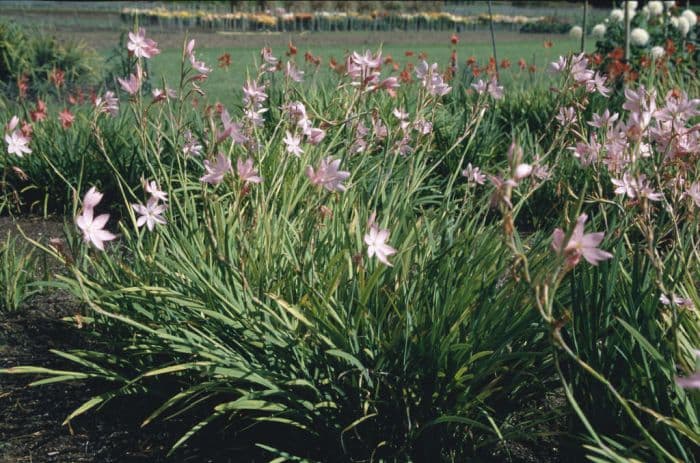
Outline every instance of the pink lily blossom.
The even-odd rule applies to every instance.
[[[613,257],[613,255],[598,248],[604,237],[604,233],[600,232],[584,234],[584,226],[588,216],[582,213],[577,220],[571,236],[567,243],[564,242],[566,234],[561,228],[555,229],[552,235],[552,248],[557,254],[565,256],[567,266],[572,268],[579,263],[582,257],[592,265],[597,266],[599,262]]]
[[[289,131],[286,131],[285,137],[282,141],[285,143],[287,152],[294,155],[298,157],[303,153],[303,149],[300,147],[301,139],[299,136],[292,135]]]
[[[242,181],[246,183],[261,183],[263,178],[259,176],[257,169],[255,169],[253,164],[254,162],[252,158],[249,158],[244,161],[240,159],[237,160],[237,172]]]
[[[103,229],[109,219],[109,214],[104,214],[94,217],[94,208],[101,200],[103,195],[93,187],[86,193],[83,202],[83,210],[81,214],[76,217],[76,224],[83,234],[84,241],[92,243],[98,250],[104,250],[104,242],[115,239],[117,236]]]
[[[206,173],[200,179],[201,182],[215,185],[221,183],[226,173],[232,170],[232,165],[231,160],[222,153],[217,154],[216,161],[212,162],[208,160],[204,160],[204,165]]]
[[[26,137],[18,130],[14,130],[11,134],[6,134],[4,138],[7,145],[7,152],[10,154],[14,154],[19,157],[23,157],[24,154],[29,154],[33,151],[28,147],[30,140]]]
[[[168,194],[161,190],[160,189],[155,181],[147,181],[142,179],[142,184],[143,182],[144,189],[151,197],[164,202],[168,202]]]
[[[396,249],[386,243],[390,232],[388,229],[380,229],[375,223],[370,226],[369,232],[364,237],[364,243],[368,246],[367,253],[370,258],[376,255],[380,262],[381,262],[388,266],[394,266],[389,262],[388,257],[396,253]]]
[[[135,95],[139,90],[141,86],[141,81],[137,74],[131,74],[128,79],[117,78],[117,80],[124,91],[131,95]]]
[[[132,207],[137,214],[139,214],[136,224],[139,228],[146,224],[149,231],[153,231],[156,224],[165,224],[168,222],[162,216],[167,207],[165,204],[159,204],[157,197],[150,197],[145,206],[141,204],[132,204]]]
[[[157,43],[151,39],[145,37],[145,31],[143,28],[139,28],[137,33],[129,32],[128,36],[129,40],[127,44],[127,49],[137,57],[149,59],[161,52],[157,47]]]
[[[306,174],[312,184],[322,186],[329,191],[335,191],[342,192],[346,191],[346,187],[341,183],[350,176],[350,171],[339,171],[340,159],[335,160],[330,156],[320,161],[319,168],[315,170],[312,166],[306,166]]]

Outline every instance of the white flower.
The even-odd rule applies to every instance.
[[[654,59],[658,59],[657,60],[661,58],[665,55],[665,51],[663,47],[659,46],[655,46],[651,48],[651,55]]]
[[[372,224],[368,233],[364,236],[364,240],[368,247],[367,253],[370,258],[376,255],[381,262],[389,266],[393,265],[388,261],[388,257],[396,253],[396,249],[387,244],[386,244],[389,234],[389,230],[385,229],[379,229],[376,224]]]
[[[657,16],[662,14],[663,12],[664,7],[662,1],[657,1],[653,0],[648,2],[648,10],[651,16]]]
[[[670,20],[671,25],[676,28],[678,28],[679,24],[679,19],[676,17],[671,17]]]
[[[592,36],[599,39],[603,39],[607,31],[607,27],[603,24],[602,23],[594,26],[592,30]]]
[[[576,39],[580,39],[582,37],[583,31],[581,27],[579,26],[574,26],[570,29],[569,34],[570,36]]]
[[[644,29],[640,28],[634,28],[630,33],[630,40],[632,44],[638,46],[643,47],[647,45],[649,41],[650,37],[648,32]]]
[[[679,32],[682,36],[686,36],[688,33],[690,29],[690,24],[688,20],[685,16],[682,16],[678,18],[678,22],[677,27],[679,31]]]
[[[626,1],[625,3],[628,10],[632,13],[636,10],[638,5],[638,1]]]
[[[10,134],[5,134],[5,141],[7,145],[7,150],[9,154],[14,154],[19,157],[23,157],[23,154],[28,154],[32,152],[30,148],[28,147],[29,139],[23,136],[19,130],[15,130]]]
[[[132,204],[133,209],[139,216],[136,223],[139,228],[146,224],[149,231],[153,231],[156,224],[166,224],[167,222],[162,216],[168,206],[158,203],[158,198],[151,197],[147,202],[146,206],[139,204]]]
[[[624,19],[624,13],[622,9],[613,9],[610,14],[610,19],[615,22],[622,22]]]
[[[688,9],[682,12],[681,17],[685,18],[688,21],[690,28],[694,27],[697,23],[697,16],[694,11]]]

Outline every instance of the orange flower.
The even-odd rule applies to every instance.
[[[510,60],[506,59],[503,59],[500,64],[500,66],[502,69],[506,69],[510,68],[511,64]]]
[[[608,57],[614,60],[620,60],[624,58],[624,50],[620,47],[616,47],[615,49],[608,54]]]
[[[450,40],[453,45],[455,45],[459,43],[459,38],[456,34],[452,34]]]
[[[474,56],[470,56],[467,60],[466,62],[467,66],[470,66],[476,63],[476,58]]]
[[[553,42],[550,40],[545,40],[543,44],[544,48],[552,48],[553,46]]]
[[[406,57],[410,57],[414,56],[414,52],[412,51],[407,51],[409,50],[405,51],[405,55]]]
[[[229,53],[225,53],[218,58],[219,66],[219,67],[224,68],[228,68],[231,64],[231,57]]]
[[[521,57],[518,61],[518,65],[521,70],[525,70],[527,66],[526,61],[522,58]]]
[[[292,44],[291,39],[288,44],[288,49],[287,56],[293,56],[297,54],[297,47]]]
[[[666,39],[665,50],[668,55],[672,55],[676,53],[677,49],[675,44],[672,39],[668,38],[670,39]]]

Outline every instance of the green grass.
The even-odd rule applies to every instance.
[[[219,101],[227,105],[240,103],[239,91],[245,80],[247,73],[255,74],[252,62],[259,59],[260,47],[248,48],[198,48],[196,52],[198,59],[203,60],[214,69],[202,87],[208,95],[207,102]],[[560,55],[578,51],[580,45],[579,41],[566,36],[553,40],[553,48],[544,48],[543,41],[524,35],[522,41],[512,42],[498,42],[497,52],[499,61],[509,59],[512,63],[511,69],[503,73],[502,80],[506,81],[521,73],[517,65],[517,59],[524,58],[528,64],[536,64],[539,73],[545,69],[546,65]],[[417,63],[420,51],[426,53],[428,62],[436,62],[443,66],[450,61],[451,46],[444,44],[424,44],[408,47],[395,45],[382,47],[384,56],[390,55],[402,66],[409,62]],[[181,51],[177,49],[167,49],[153,59],[151,71],[154,79],[154,85],[159,86],[163,77],[170,86],[176,86],[179,73]],[[319,69],[320,78],[330,72],[328,65],[329,59],[333,57],[340,63],[347,52],[354,50],[338,46],[319,46],[298,49],[297,63],[302,64],[308,79],[314,71],[314,66],[304,65],[304,53],[308,51],[322,58],[322,63]],[[464,63],[470,56],[474,56],[482,67],[493,53],[490,43],[460,43],[457,48],[460,67],[464,69]],[[217,58],[225,53],[230,53],[233,65],[227,69],[218,68]],[[278,48],[272,50],[275,56],[286,59],[286,49]],[[414,57],[405,57],[405,51],[414,51]],[[366,47],[375,50],[378,46]]]

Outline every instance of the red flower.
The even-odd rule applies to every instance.
[[[28,88],[28,83],[29,77],[25,74],[23,74],[18,80],[17,85],[18,85],[19,97],[23,99],[26,95]]]
[[[65,72],[60,69],[54,69],[50,72],[49,76],[49,80],[54,84],[56,88],[60,88],[65,82]]]
[[[455,45],[459,43],[459,38],[456,34],[452,34],[450,40],[453,45]]]
[[[616,47],[615,49],[608,54],[608,57],[614,60],[620,60],[624,58],[624,50],[620,47]]]
[[[511,64],[510,60],[506,59],[503,59],[500,64],[500,67],[503,69],[508,69],[511,65]]]
[[[526,61],[522,58],[521,57],[518,61],[518,65],[521,70],[525,70],[527,66]]]
[[[231,57],[229,53],[225,53],[218,58],[219,66],[219,67],[224,68],[228,68],[231,64]]]
[[[292,44],[291,39],[288,44],[288,49],[287,56],[293,56],[297,54],[297,47]]]
[[[63,111],[59,112],[58,116],[60,121],[63,128],[66,129],[71,127],[73,122],[74,122],[75,117],[66,107]]]
[[[39,122],[45,120],[47,116],[47,109],[46,105],[43,101],[39,99],[37,101],[35,110],[30,112],[31,119],[35,122]]]

